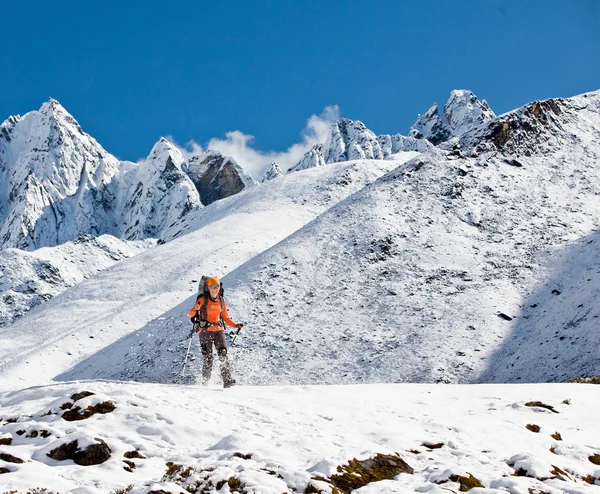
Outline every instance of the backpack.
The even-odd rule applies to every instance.
[[[205,298],[201,308],[197,313],[200,317],[200,321],[199,323],[200,327],[204,327],[208,325],[207,322],[207,306],[210,295],[208,290],[207,281],[210,277],[205,275],[201,277],[198,288],[198,294],[196,300],[197,304],[201,296]],[[224,290],[222,282],[220,282],[220,287],[218,296],[221,307],[220,321],[223,325],[222,312],[224,306],[224,302],[223,298]]]

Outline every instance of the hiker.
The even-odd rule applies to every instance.
[[[213,364],[213,344],[216,348],[218,356],[221,363],[220,370],[223,381],[224,387],[229,387],[235,384],[235,380],[232,378],[227,353],[227,345],[224,332],[224,325],[241,329],[244,324],[234,322],[228,315],[226,303],[222,296],[222,286],[220,280],[214,277],[210,277],[205,280],[203,292],[198,296],[195,304],[188,314],[199,334],[203,363],[202,376],[204,385],[208,382],[211,376]]]

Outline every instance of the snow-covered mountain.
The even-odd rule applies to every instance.
[[[282,175],[283,173],[281,169],[274,160],[264,174],[262,181],[263,182],[267,181],[272,180]]]
[[[375,136],[359,122],[336,124],[327,143],[314,147],[303,171],[286,174],[216,202],[191,205],[186,214],[149,215],[149,225],[156,225],[161,244],[94,274],[0,330],[0,486],[11,492],[129,492],[133,494],[202,492],[311,493],[505,492],[593,494],[600,485],[600,429],[592,412],[600,391],[590,384],[438,385],[416,383],[561,381],[600,374],[598,226],[600,222],[600,99],[599,91],[570,98],[535,102],[493,119],[461,91],[439,120],[452,131],[435,148],[428,136]],[[198,279],[205,273],[223,278],[230,316],[246,325],[229,350],[238,386],[224,391],[215,375],[208,386],[190,386],[201,365],[197,337],[190,340],[187,313],[193,302]],[[113,202],[120,211],[126,192],[143,187],[126,223],[148,218],[147,194],[158,194],[178,210],[183,188],[198,192],[198,180],[190,177],[187,166],[166,141],[159,142],[149,159],[150,165],[127,163],[109,184],[120,184]],[[223,170],[227,161],[205,157],[192,162],[199,169]],[[177,386],[189,342],[188,379]],[[324,158],[345,159],[364,154],[363,160],[328,163]],[[5,249],[16,258],[44,255]],[[84,255],[73,246],[66,260]],[[90,245],[88,256],[105,255]],[[53,263],[65,245],[50,253]],[[261,387],[257,384],[304,384]],[[15,205],[6,199],[3,212]]]
[[[51,99],[37,111],[32,111],[21,117],[12,117],[0,125],[0,247],[14,247],[30,250],[40,247],[56,245],[76,238],[81,231],[96,235],[114,232],[115,226],[112,215],[115,207],[115,191],[112,182],[120,167],[119,161],[103,149],[92,137],[85,133],[71,115],[56,101]]]
[[[406,152],[425,152],[433,148],[432,144],[425,140],[412,137],[407,137],[400,134],[392,135],[383,135],[377,136],[360,121],[346,118],[333,123],[325,143],[313,146],[303,157],[298,164],[288,170],[288,172],[297,171],[327,164],[360,159],[390,159],[394,154]]]
[[[77,238],[81,232],[96,235],[109,234],[125,239],[159,238],[166,227],[192,210],[233,194],[256,183],[234,160],[215,153],[200,157],[192,157],[187,164],[178,149],[163,137],[157,142],[147,159],[136,164],[116,159],[102,148],[57,101],[51,99],[40,108],[21,117],[11,117],[0,125],[0,248],[13,247],[28,250],[57,245]]]
[[[25,372],[31,358],[42,363],[43,375],[48,376],[66,372],[76,363],[123,339],[124,344],[113,356],[128,352],[128,335],[182,302],[187,305],[190,292],[196,292],[198,278],[206,273],[222,276],[276,244],[330,207],[398,165],[399,161],[386,160],[343,163],[286,175],[189,213],[167,230],[160,246],[126,260],[62,293],[0,331],[0,374],[6,379],[10,374],[20,382],[36,382],[39,376]],[[159,365],[163,357],[172,360],[171,350],[164,343],[164,338],[173,338],[176,344],[188,330],[189,320],[185,314],[179,312],[177,322],[166,328],[168,334],[153,339],[152,344],[161,348],[148,365],[149,371]],[[47,343],[40,348],[38,328],[43,325]],[[131,360],[115,364],[116,374]],[[109,372],[107,361],[103,361],[101,372]],[[95,365],[86,365],[91,373],[97,372]],[[415,153],[406,155],[406,160]]]
[[[122,237],[129,240],[149,238],[158,238],[174,222],[184,216],[192,210],[202,207],[198,192],[193,181],[182,169],[185,161],[180,151],[166,139],[162,138],[156,143],[147,159],[125,172],[122,180],[127,188],[123,199],[124,203],[120,209],[121,214],[119,223]]]
[[[97,237],[87,234],[81,234],[76,240],[67,242],[58,246],[41,248],[31,252],[15,249],[0,249],[0,326],[7,326],[30,310],[72,286],[121,261],[137,254],[155,245],[152,240],[136,241],[124,241],[108,235]]]
[[[565,100],[560,129],[545,124],[542,116],[527,155],[501,154],[492,142],[484,153],[482,136],[507,118],[517,124],[522,115],[529,119],[527,107],[500,117],[461,142],[473,145],[460,151],[437,149],[412,159],[328,210],[278,244],[228,274],[224,280],[232,316],[248,323],[244,336],[238,340],[237,366],[245,384],[392,382],[467,382],[480,379],[491,366],[502,366],[497,357],[510,342],[515,328],[530,321],[529,300],[554,274],[557,261],[568,244],[593,233],[600,222],[600,113],[600,91]],[[182,333],[172,333],[172,328],[185,326],[188,300],[114,346],[107,348],[64,375],[64,379],[99,377],[169,382],[177,372],[179,362],[171,357],[181,352]],[[600,375],[598,354],[593,351],[574,361],[558,352],[556,379],[563,380],[578,376],[582,370]],[[544,374],[525,365],[509,375],[511,380],[544,380]],[[600,348],[597,332],[589,331],[579,334],[581,348]],[[171,348],[174,353],[160,354],[160,348]],[[109,359],[116,365],[102,366]],[[556,103],[539,103],[550,108]]]
[[[426,113],[420,116],[411,128],[409,135],[418,139],[426,139],[435,145],[442,143],[453,137],[457,137],[478,126],[494,119],[495,115],[485,100],[481,102],[470,90],[453,90],[441,113],[435,103]]]

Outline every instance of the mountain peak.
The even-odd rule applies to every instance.
[[[443,108],[443,112],[439,111],[438,106],[435,102],[425,114],[420,115],[410,131],[411,136],[419,138],[425,138],[435,145],[439,144],[453,137],[461,136],[470,129],[495,118],[495,115],[485,100],[481,101],[472,91],[464,89],[451,90],[450,96]]]
[[[179,148],[167,139],[162,136],[154,145],[146,161],[156,163],[163,165],[171,164],[180,170],[185,160]]]
[[[282,175],[283,173],[281,169],[276,163],[275,161],[272,161],[269,168],[268,168],[263,177],[262,182],[264,182],[272,180]]]

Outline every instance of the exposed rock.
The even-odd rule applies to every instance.
[[[131,459],[137,458],[140,459],[146,459],[147,457],[143,455],[137,450],[132,450],[134,451],[125,452],[123,456],[126,458]]]
[[[74,402],[86,397],[95,395],[95,393],[87,391],[81,391],[83,392],[76,393],[72,395],[71,395],[70,399],[74,401]]]
[[[25,461],[8,453],[4,453],[0,452],[0,460],[10,463],[21,464]]]
[[[402,459],[397,455],[391,455],[377,454],[374,458],[363,460],[351,459],[347,465],[337,467],[339,474],[332,475],[329,480],[334,487],[344,494],[360,488],[372,482],[376,482],[387,479],[392,479],[402,473],[413,474],[414,470]]]
[[[447,125],[442,120],[439,113],[437,104],[433,104],[431,108],[424,114],[419,116],[416,121],[410,129],[409,136],[419,139],[426,139],[434,145],[437,145],[445,141],[450,138],[451,132]]]
[[[459,492],[466,492],[478,487],[485,488],[485,487],[479,480],[469,473],[469,477],[454,474],[449,477],[452,482],[456,482],[460,483]]]
[[[199,194],[200,200],[204,206],[208,205],[217,200],[225,198],[238,193],[244,189],[255,185],[256,183],[233,158],[227,157],[216,151],[207,150],[203,155],[195,156],[189,159],[186,165],[185,170],[195,186]]]
[[[529,402],[525,403],[525,406],[529,407],[542,408],[558,414],[559,413],[553,406],[545,404],[539,401],[531,401],[533,402]]]
[[[62,461],[71,459],[78,465],[86,466],[97,465],[103,463],[109,459],[111,455],[111,451],[107,444],[101,439],[96,438],[97,443],[93,444],[82,450],[79,449],[77,440],[64,444],[52,450],[47,456],[58,461]]]
[[[600,374],[599,376],[587,377],[578,377],[571,380],[568,382],[575,383],[598,384],[600,384]]]
[[[77,406],[74,408],[65,412],[62,416],[63,419],[67,421],[77,421],[86,419],[96,414],[97,413],[104,414],[112,412],[116,408],[113,402],[109,401],[104,401],[106,402],[99,403],[93,406],[89,406],[84,410]]]
[[[461,144],[463,148],[471,149],[476,153],[480,150],[494,149],[503,153],[519,156],[530,156],[551,151],[561,144],[557,141],[574,138],[564,127],[573,120],[575,112],[581,109],[575,99],[562,99],[558,98],[534,102],[495,118],[482,127],[470,130],[461,139]]]

